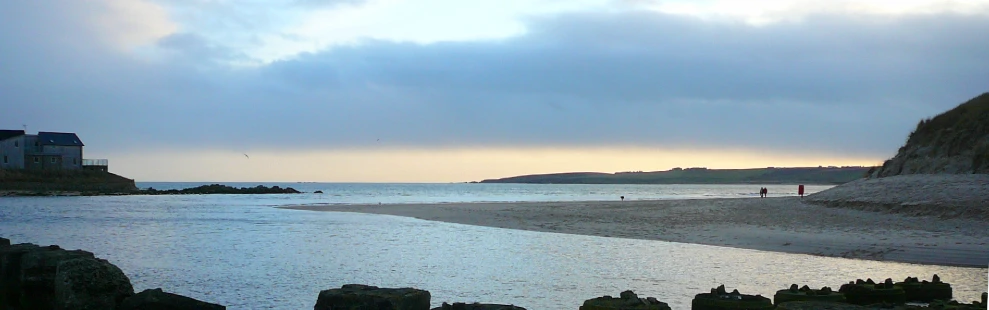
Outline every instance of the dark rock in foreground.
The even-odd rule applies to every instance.
[[[206,185],[178,190],[174,189],[168,190],[157,190],[153,188],[149,188],[140,192],[140,194],[155,195],[168,195],[191,194],[298,194],[302,192],[290,187],[284,188],[277,186],[268,187],[261,185],[254,187],[243,187],[239,188],[218,184]]]
[[[658,301],[655,297],[639,298],[633,291],[625,291],[620,294],[620,298],[616,298],[609,296],[605,296],[587,300],[579,308],[579,310],[667,310],[671,309],[668,304]]]
[[[748,295],[740,294],[736,289],[731,292],[727,292],[723,284],[716,289],[712,289],[710,293],[697,294],[691,304],[691,310],[722,310],[726,309],[741,310],[767,310],[775,308],[770,299],[759,295]]]
[[[123,301],[118,309],[121,310],[222,310],[227,308],[221,305],[204,302],[198,300],[183,296],[166,292],[159,288],[155,289],[149,289],[141,292]]]
[[[68,260],[59,263],[54,283],[55,301],[56,309],[111,309],[135,293],[127,276],[118,268],[105,260],[87,257]]]
[[[65,250],[55,245],[43,247],[32,244],[20,244],[10,245],[9,240],[0,238],[0,310],[12,309],[51,310],[70,309],[79,310],[117,309],[125,304],[137,305],[127,309],[136,310],[225,309],[224,307],[197,301],[187,297],[164,293],[156,294],[143,292],[136,297],[128,277],[119,268],[105,260],[99,259],[89,252],[78,250]]]
[[[781,303],[777,306],[776,310],[866,310],[867,308],[862,306],[839,302],[809,301],[790,301]]]
[[[842,285],[839,291],[845,295],[848,303],[860,305],[882,304],[883,303],[897,305],[903,305],[906,301],[905,291],[901,288],[894,285],[891,279],[888,279],[882,283],[874,283],[870,278],[863,282],[860,278],[859,280]]]
[[[846,300],[843,294],[832,290],[830,287],[824,287],[819,290],[812,289],[805,285],[805,286],[798,288],[797,284],[793,284],[789,289],[781,290],[777,291],[774,297],[774,304],[778,305],[785,302],[798,301],[809,301],[832,302],[845,302]]]
[[[320,292],[314,310],[430,310],[430,292],[411,288],[380,288],[373,286],[354,284],[347,284],[338,289],[325,290]]]
[[[431,310],[527,310],[523,308],[512,305],[490,304],[473,303],[471,304],[463,303],[459,303],[449,304],[444,302],[440,307],[434,308]]]
[[[103,260],[96,259],[92,253],[78,250],[68,251],[55,246],[42,247],[31,244],[19,244],[0,247],[0,300],[0,309],[113,309],[123,299],[134,294],[129,280],[120,269]]]
[[[915,277],[908,277],[902,282],[895,283],[894,286],[899,287],[904,290],[906,301],[930,302],[937,300],[948,301],[952,299],[952,288],[950,284],[941,281],[939,277],[935,274],[931,282],[926,281],[921,281]]]

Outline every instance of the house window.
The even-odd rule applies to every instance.
[[[75,158],[73,158],[72,164],[75,165],[77,164],[77,159]]]
[[[6,164],[8,163],[8,156],[4,155],[3,158],[3,163]]]
[[[14,147],[17,148],[19,147],[19,141],[14,141]]]
[[[55,162],[56,164],[56,157],[52,157],[50,160],[50,162],[54,164]]]
[[[34,161],[35,164],[40,163],[40,157],[33,157]]]

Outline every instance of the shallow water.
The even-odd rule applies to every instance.
[[[643,297],[652,295],[670,304],[673,309],[687,310],[692,296],[721,284],[744,293],[757,293],[769,296],[792,283],[836,287],[845,282],[863,277],[901,279],[909,275],[927,278],[936,273],[953,285],[957,300],[976,301],[987,286],[987,269],[931,266],[819,257],[677,243],[520,231],[425,221],[401,217],[347,213],[286,210],[271,207],[272,203],[299,199],[288,196],[194,195],[186,196],[46,197],[0,198],[0,235],[18,241],[89,250],[121,267],[138,290],[161,287],[166,290],[225,305],[232,309],[312,309],[319,291],[353,282],[388,287],[411,286],[431,291],[434,306],[445,301],[513,303],[530,309],[575,309],[586,299],[604,295],[615,295],[629,288]]]

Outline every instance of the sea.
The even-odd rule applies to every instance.
[[[838,288],[841,284],[860,278],[901,280],[909,275],[928,279],[935,274],[953,285],[955,299],[966,302],[978,300],[987,287],[987,268],[949,267],[835,258],[669,242],[524,231],[437,222],[395,216],[280,209],[276,206],[308,204],[361,204],[619,200],[705,199],[757,197],[759,187],[767,187],[771,197],[796,195],[797,185],[585,185],[523,184],[220,183],[240,187],[267,186],[294,187],[305,194],[249,195],[195,195],[59,197],[0,197],[0,235],[15,243],[56,244],[68,249],[84,249],[119,266],[128,275],[137,290],[156,288],[237,309],[312,309],[320,291],[352,283],[389,287],[413,287],[430,291],[434,308],[444,302],[475,302],[513,304],[532,310],[577,309],[584,300],[631,290],[641,297],[651,296],[668,303],[675,310],[689,310],[692,297],[724,283],[729,290],[769,297],[792,284]],[[137,183],[140,188],[173,189],[213,183]],[[829,186],[806,186],[807,194],[827,189]]]

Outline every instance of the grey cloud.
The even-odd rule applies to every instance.
[[[203,36],[192,33],[175,33],[161,39],[157,42],[157,46],[163,49],[175,53],[171,56],[179,57],[175,61],[186,64],[193,63],[207,63],[213,65],[227,64],[233,62],[252,62],[253,60],[246,54],[228,47],[211,42]]]
[[[43,14],[17,22],[40,29],[36,36],[22,41],[9,40],[23,33],[0,29],[0,42],[6,42],[0,52],[18,79],[0,78],[0,105],[15,105],[14,113],[0,115],[0,124],[10,127],[26,122],[35,129],[79,131],[88,142],[108,149],[158,147],[248,149],[327,149],[371,146],[379,138],[388,146],[454,147],[475,146],[582,146],[633,145],[670,148],[725,147],[778,151],[825,152],[869,156],[891,156],[919,118],[933,115],[987,90],[989,44],[978,37],[989,30],[989,20],[958,15],[916,16],[876,21],[859,17],[815,16],[802,23],[753,27],[648,13],[612,14],[567,14],[528,22],[529,34],[504,41],[443,43],[424,45],[375,41],[309,54],[257,68],[217,67],[215,57],[230,50],[195,34],[178,34],[160,41],[161,46],[199,57],[176,58],[166,63],[145,62],[110,51],[81,55],[61,50],[43,34],[60,30],[47,27]],[[38,72],[58,72],[63,78],[52,80]]]
[[[351,5],[358,4],[366,2],[366,0],[290,0],[292,4],[301,6],[305,7],[316,8],[325,8],[332,7],[340,5]]]

